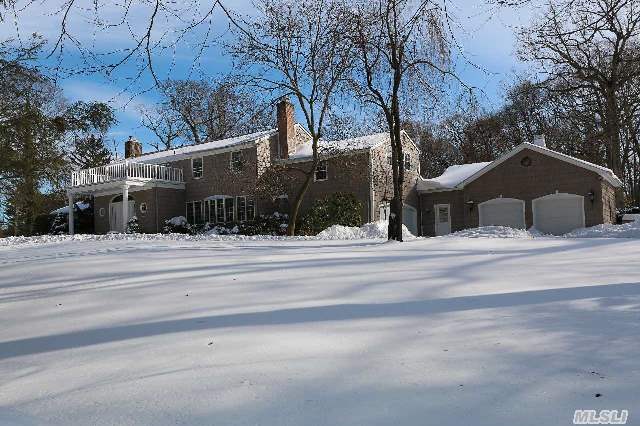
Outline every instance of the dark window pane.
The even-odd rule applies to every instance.
[[[238,221],[242,221],[240,222],[246,221],[246,197],[242,196],[236,198],[237,202],[237,207]]]
[[[196,224],[202,224],[203,222],[202,209],[202,203],[201,201],[197,201],[193,203],[194,205],[194,220]]]
[[[327,174],[327,163],[323,161],[323,162],[319,163],[316,169],[315,174],[315,179],[316,181],[320,181],[327,180],[328,175]]]
[[[255,209],[254,200],[249,198],[246,202],[246,215],[248,220],[253,220],[255,217]]]
[[[223,201],[225,201],[225,205],[226,221],[229,222],[233,222],[235,219],[234,210],[234,198],[227,198]]]
[[[186,218],[188,223],[190,224],[194,224],[193,205],[193,203],[192,202],[188,202],[187,204],[186,202]]]
[[[217,199],[216,202],[216,212],[217,222],[220,223],[224,223],[225,221],[224,199]]]
[[[203,160],[200,156],[200,158],[196,158],[192,159],[192,170],[193,176],[194,178],[198,178],[202,177],[203,173]]]

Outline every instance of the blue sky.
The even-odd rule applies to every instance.
[[[458,74],[465,83],[479,88],[478,96],[483,107],[491,110],[499,105],[506,86],[516,75],[526,73],[528,68],[516,59],[514,28],[527,25],[533,14],[534,6],[514,9],[502,9],[489,6],[482,0],[449,0],[447,4],[454,23],[452,31],[460,48],[467,60],[458,55],[454,58]],[[158,100],[150,74],[146,73],[131,82],[137,71],[137,60],[127,63],[110,77],[101,74],[59,75],[59,84],[68,100],[101,101],[108,102],[117,110],[118,123],[108,136],[116,142],[120,153],[128,135],[134,135],[146,145],[154,136],[140,124],[140,107],[151,106]],[[218,42],[227,34],[226,18],[217,10],[212,17],[210,45],[195,66],[194,61],[197,42],[204,37],[204,29],[193,32],[174,49],[156,54],[153,59],[160,78],[216,77],[229,72],[231,65],[229,58],[224,55]],[[90,53],[98,55],[133,46],[133,38],[143,33],[151,10],[141,2],[130,10],[127,19],[128,26],[109,30],[97,29],[92,21],[93,13],[88,7],[94,2],[80,0],[78,8],[69,16],[69,30]],[[35,31],[50,41],[49,49],[59,34],[61,16],[58,12],[64,0],[41,0],[34,2],[23,0],[18,2],[15,15],[0,25],[0,39],[24,39]],[[43,59],[43,63],[51,67],[59,61],[66,69],[80,69],[83,63],[81,56],[68,44],[64,55]],[[175,39],[180,28],[179,20],[167,16],[159,18],[154,38]],[[116,1],[106,1],[100,15],[105,22],[115,22],[121,20],[122,10]],[[188,6],[186,20],[201,15],[209,1],[186,0],[181,3]],[[227,1],[230,8],[243,13],[251,13],[251,3],[247,0]],[[107,60],[112,61],[114,56],[104,55]]]

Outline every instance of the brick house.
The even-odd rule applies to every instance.
[[[544,233],[562,234],[577,228],[615,222],[616,206],[616,193],[622,186],[622,182],[609,169],[547,149],[543,136],[532,143],[523,143],[493,162],[459,165],[448,168],[443,175],[433,179],[420,179],[416,186],[419,200],[421,234],[429,236],[441,235],[467,228],[490,225],[502,225],[517,228],[535,228]]]
[[[105,166],[73,172],[67,191],[70,205],[74,197],[90,194],[94,200],[94,221],[96,233],[121,232],[126,229],[128,218],[136,216],[142,231],[150,233],[160,232],[166,219],[184,215],[191,224],[227,224],[251,220],[257,215],[287,208],[287,200],[293,197],[301,182],[301,175],[296,170],[310,167],[311,155],[311,142],[309,134],[294,120],[294,106],[285,100],[277,105],[277,125],[274,129],[222,140],[146,154],[142,153],[142,144],[131,137],[125,144],[125,159]],[[321,141],[320,146],[321,162],[314,174],[314,180],[304,200],[302,212],[315,200],[336,192],[353,193],[362,203],[362,222],[374,221],[388,214],[388,203],[392,189],[388,135],[381,133],[358,138],[335,141]],[[419,176],[419,149],[407,135],[403,133],[404,160],[407,168],[405,209],[408,225],[416,234],[418,230],[417,196],[414,189]],[[262,182],[275,173],[280,174],[280,180],[285,182],[282,192],[276,194],[261,190]]]

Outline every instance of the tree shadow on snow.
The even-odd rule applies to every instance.
[[[166,334],[225,328],[300,324],[313,322],[342,321],[383,318],[422,316],[461,311],[507,307],[606,297],[622,297],[640,294],[640,283],[621,283],[613,284],[539,290],[413,301],[373,304],[344,304],[274,310],[270,311],[207,316],[125,325],[0,342],[0,360],[22,356],[128,340]]]

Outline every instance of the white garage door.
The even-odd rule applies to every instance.
[[[489,225],[505,226],[515,228],[525,228],[524,208],[524,201],[512,198],[496,198],[479,204],[479,222],[480,226],[491,226]]]
[[[544,233],[560,235],[585,226],[584,201],[584,197],[576,194],[558,193],[549,195],[533,200],[532,204],[533,210],[533,224],[536,229]]]

